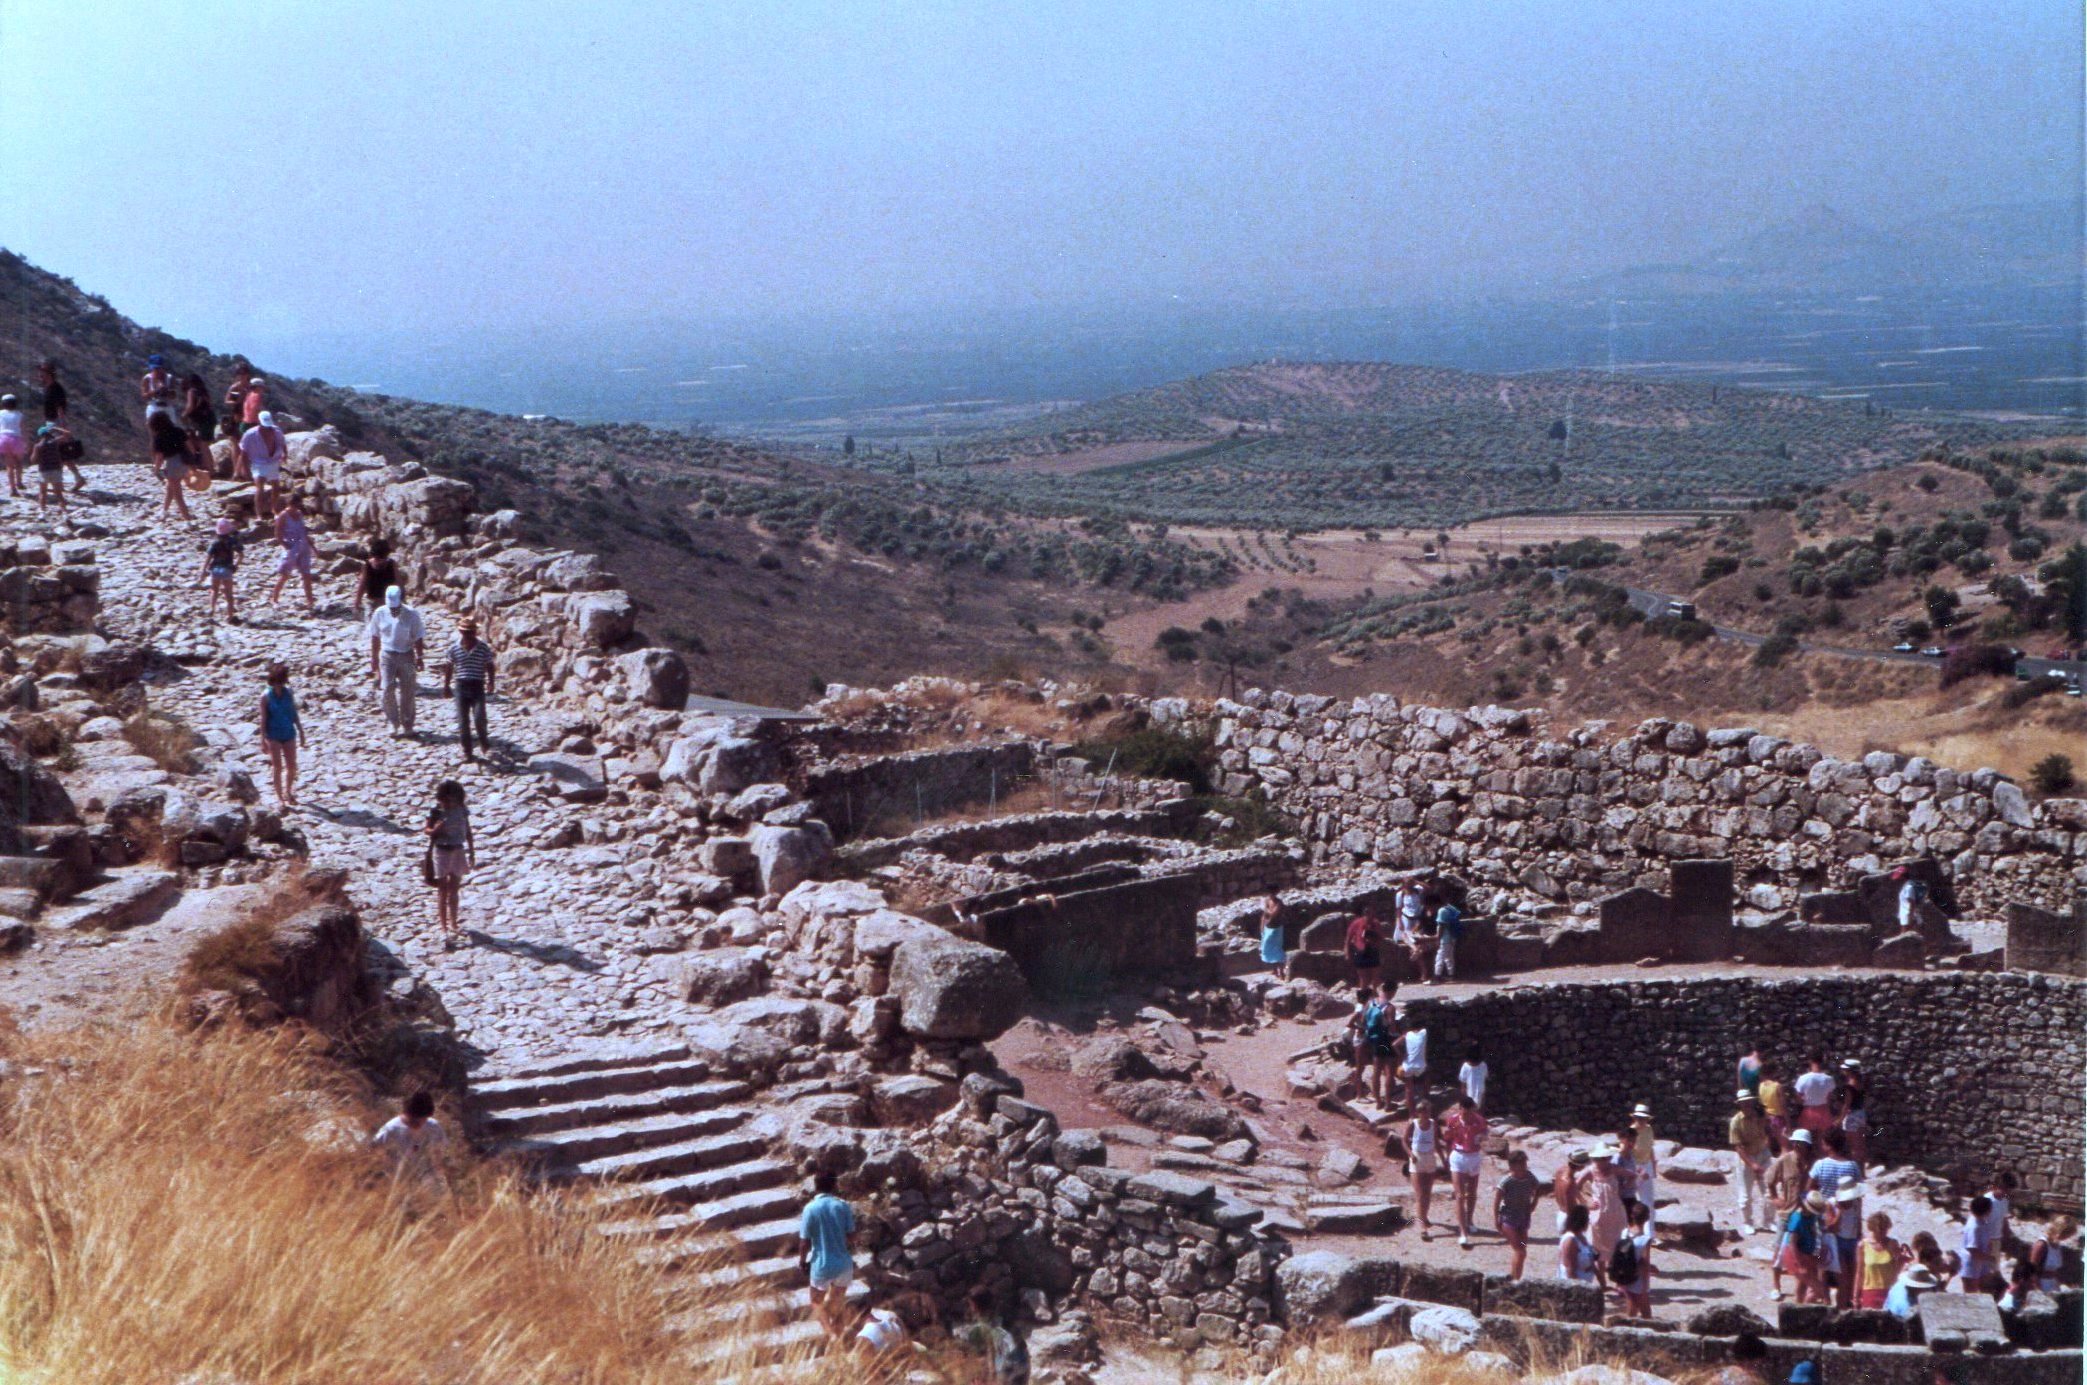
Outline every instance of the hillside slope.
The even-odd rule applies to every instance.
[[[359,393],[320,381],[280,379],[259,362],[277,411],[289,425],[333,424],[348,444],[422,462],[478,486],[488,506],[518,509],[538,542],[602,555],[637,599],[647,629],[692,655],[697,690],[796,705],[826,682],[887,683],[917,673],[980,674],[1077,658],[1039,630],[1098,588],[1132,600],[1169,597],[1230,577],[1230,566],[1218,555],[1123,525],[1038,519],[968,492],[781,457],[758,447],[634,426],[579,425]],[[106,302],[8,252],[0,251],[0,382],[33,402],[36,363],[55,357],[71,396],[73,421],[96,461],[148,460],[135,383],[148,354],[163,353],[176,373],[196,371],[221,392],[234,359],[128,319]]]

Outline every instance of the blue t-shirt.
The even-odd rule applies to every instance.
[[[1436,920],[1441,936],[1452,941],[1458,940],[1463,930],[1461,911],[1452,904],[1444,904],[1437,911]]]
[[[801,1214],[800,1237],[810,1247],[809,1272],[813,1279],[819,1281],[831,1280],[852,1269],[853,1261],[847,1245],[847,1236],[855,1230],[855,1217],[849,1204],[831,1194],[822,1194],[813,1198]]]
[[[263,693],[263,706],[265,717],[264,735],[272,742],[294,742],[297,738],[298,716],[293,693],[287,688],[279,690],[272,687]]]

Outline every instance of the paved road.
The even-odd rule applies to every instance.
[[[1800,641],[1799,648],[1805,652],[1876,662],[1935,666],[1938,661],[1915,652],[1855,648]],[[2056,660],[2026,656],[2017,661],[2016,670],[2032,679],[2047,676],[2054,672],[2072,681],[2082,681],[2087,674],[2087,662]],[[1626,587],[1632,606],[1648,617],[1664,615],[1676,598],[1661,593]],[[1767,639],[1766,635],[1713,624],[1712,628],[1717,638],[1757,647]]]

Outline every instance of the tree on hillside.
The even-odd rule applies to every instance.
[[[1932,623],[1939,630],[1946,630],[1955,622],[1961,603],[1960,599],[1954,590],[1938,585],[1932,585],[1923,593],[1923,600]]]
[[[2070,644],[2077,646],[2087,639],[2087,544],[2075,542],[2057,558],[2041,567],[2038,574],[2055,608],[2055,615]]]
[[[844,437],[842,449],[844,455],[850,457],[854,456],[856,449],[856,443],[851,434]]]

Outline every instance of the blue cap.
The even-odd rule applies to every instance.
[[[1803,1360],[1793,1366],[1789,1379],[1789,1385],[1817,1385],[1818,1377],[1818,1366],[1813,1360]]]
[[[155,368],[162,366],[164,363],[164,357],[159,354],[153,354],[148,357],[148,365]]]

